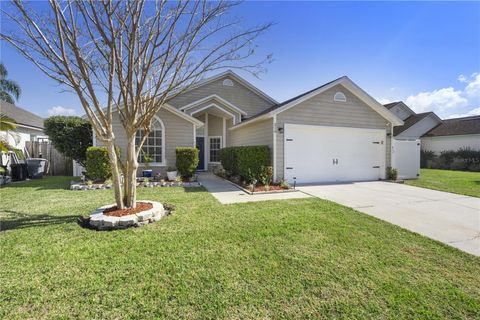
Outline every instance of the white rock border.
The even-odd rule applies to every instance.
[[[160,182],[152,181],[147,183],[141,182],[137,182],[137,187],[198,187],[202,186],[200,182],[194,181],[196,182]],[[112,189],[112,185],[100,184],[95,184],[89,185],[76,182],[78,183],[71,183],[70,190],[75,191],[100,190],[98,189]]]
[[[90,216],[89,225],[98,230],[104,230],[123,229],[134,226],[137,227],[158,221],[167,215],[168,213],[160,202],[145,200],[137,200],[137,202],[142,202],[149,203],[153,205],[151,209],[134,214],[120,217],[110,216],[106,215],[102,212],[106,209],[116,205],[117,204],[109,204],[96,209]]]

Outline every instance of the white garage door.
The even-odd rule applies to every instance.
[[[301,125],[285,124],[284,135],[284,154],[285,158],[284,169],[285,179],[291,184],[295,179],[297,183],[337,182],[376,180],[384,178],[385,174],[385,148],[386,130],[370,129]]]

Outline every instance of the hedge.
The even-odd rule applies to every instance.
[[[87,148],[86,155],[86,168],[88,177],[92,179],[106,179],[111,177],[112,171],[107,149],[104,147],[92,147]]]
[[[426,151],[422,150],[421,155],[421,168],[438,169],[454,170],[467,171],[471,171],[480,172],[480,150],[474,150],[470,148],[466,147],[467,148],[461,148],[456,151],[451,150],[443,151],[439,154],[432,151]]]
[[[237,175],[241,177],[245,180],[250,180],[254,178],[258,180],[264,169],[263,168],[270,165],[270,150],[268,146],[264,145],[257,146],[252,146],[230,147],[224,148],[220,150],[220,160],[223,167],[230,175]]]
[[[194,173],[198,165],[199,161],[199,151],[197,148],[185,147],[176,147],[176,166],[178,170],[183,177],[191,177]]]

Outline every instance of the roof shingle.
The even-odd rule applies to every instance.
[[[423,136],[444,136],[459,135],[476,134],[480,134],[480,116],[469,116],[471,117],[466,117],[450,119],[443,120],[443,123],[429,131]]]
[[[432,114],[435,114],[432,112],[427,112],[423,113],[415,114],[409,117],[404,120],[404,125],[400,126],[394,127],[393,131],[395,136],[403,132],[417,123],[426,117]]]
[[[15,120],[18,124],[28,126],[35,127],[40,129],[44,129],[44,119],[26,110],[16,106],[4,101],[0,101],[0,113],[5,115]]]

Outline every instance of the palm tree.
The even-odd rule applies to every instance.
[[[4,114],[0,114],[0,131],[11,131],[16,129],[17,128],[17,124],[15,120],[9,117]]]
[[[18,144],[20,136],[14,131],[17,127],[17,124],[15,120],[5,115],[0,113],[0,132],[3,132],[0,136],[0,151],[8,151],[10,148],[8,141],[8,136],[12,137],[16,144],[17,142]]]
[[[9,80],[7,79],[8,73],[3,63],[0,63],[0,99],[10,103],[14,105],[14,101],[13,96],[17,101],[21,93],[21,90],[19,86],[15,81]]]

